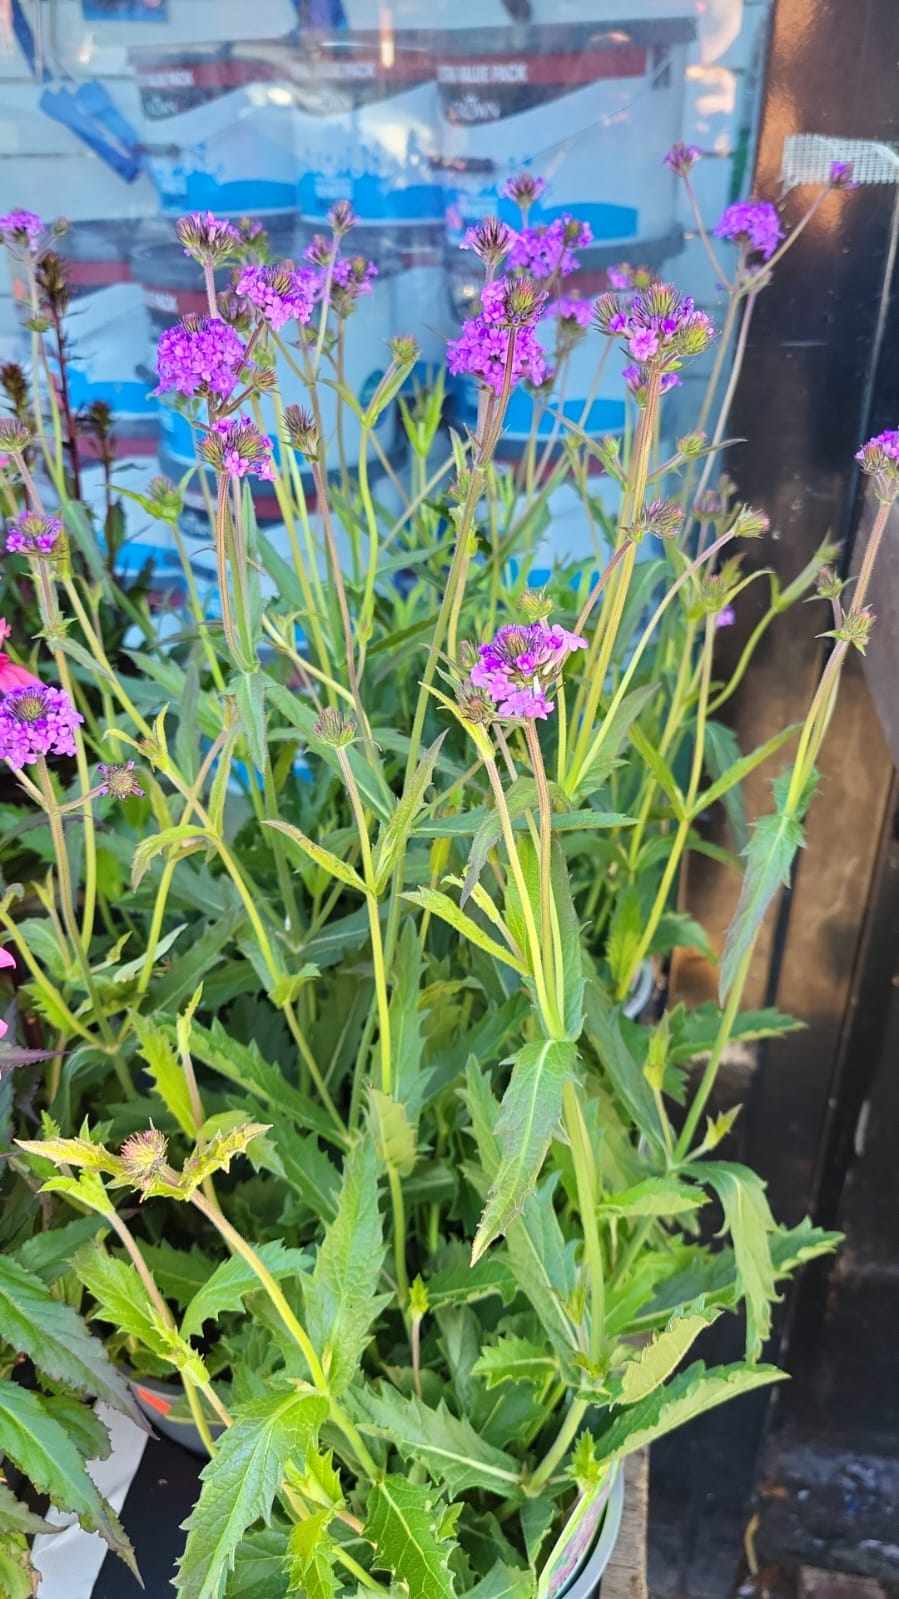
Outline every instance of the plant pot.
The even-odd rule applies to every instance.
[[[552,1599],[595,1599],[600,1593],[601,1581],[615,1548],[620,1531],[624,1496],[624,1472],[616,1467],[599,1532],[590,1553],[585,1562],[569,1581]]]
[[[188,1412],[181,1383],[155,1378],[145,1378],[129,1374],[129,1382],[138,1405],[156,1432],[181,1445],[198,1457],[207,1458],[207,1451],[199,1432]],[[210,1433],[215,1440],[224,1429],[222,1423],[207,1416]]]

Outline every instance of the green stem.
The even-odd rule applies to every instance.
[[[572,1401],[565,1419],[553,1444],[540,1465],[530,1478],[523,1482],[522,1486],[528,1498],[537,1498],[551,1477],[553,1472],[562,1460],[573,1442],[578,1429],[588,1408],[588,1402],[580,1397]]]

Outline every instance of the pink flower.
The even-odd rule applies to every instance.
[[[12,661],[6,653],[0,650],[0,694],[4,694],[13,689],[25,686],[38,684],[39,680],[25,668]],[[4,618],[0,617],[0,645],[11,635],[11,628]]]
[[[0,947],[0,969],[6,969],[15,968],[16,964],[15,958],[5,947]]]

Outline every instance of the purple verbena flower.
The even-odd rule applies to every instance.
[[[0,697],[0,757],[15,769],[20,769],[50,754],[71,756],[75,754],[75,731],[84,719],[63,690],[36,683],[15,688]]]
[[[880,500],[891,504],[899,492],[899,429],[888,429],[869,439],[854,456],[865,473],[871,477],[875,492]]]
[[[523,228],[518,234],[509,252],[508,263],[510,268],[522,269],[539,279],[568,275],[577,268],[576,250],[587,246],[592,240],[592,231],[589,226],[566,214],[546,224]]]
[[[333,284],[338,288],[349,289],[357,296],[371,293],[373,280],[378,274],[378,269],[374,262],[359,254],[351,257],[341,258],[335,262],[332,277]]]
[[[14,209],[0,217],[0,238],[10,249],[35,255],[38,243],[44,231],[44,223],[38,215],[30,211],[22,209]]]
[[[500,192],[502,196],[511,200],[518,205],[525,217],[530,208],[546,190],[546,182],[543,178],[523,171],[505,181]]]
[[[854,170],[852,162],[834,160],[830,165],[828,182],[831,188],[843,190],[851,190],[860,186],[854,178]]]
[[[734,624],[736,620],[736,613],[732,605],[725,605],[717,614],[715,621],[715,625],[716,629],[726,628]]]
[[[477,224],[468,228],[465,232],[459,247],[464,250],[469,250],[476,254],[489,270],[495,270],[518,238],[514,230],[494,217],[487,217]]]
[[[254,475],[262,480],[271,481],[273,477],[272,442],[268,436],[261,433],[249,415],[217,420],[201,441],[200,451],[209,464],[234,479],[241,479],[248,475]]]
[[[303,324],[309,322],[320,287],[318,273],[309,268],[295,269],[292,262],[285,262],[278,265],[253,265],[245,267],[237,281],[236,292],[259,310],[263,318],[273,329],[278,330],[291,319]]]
[[[243,242],[239,231],[230,221],[217,218],[210,212],[193,212],[180,218],[176,225],[176,231],[185,253],[203,265],[214,265],[222,263],[240,247]]]
[[[480,646],[478,660],[470,671],[470,683],[475,689],[482,690],[494,701],[499,716],[530,719],[545,719],[554,707],[549,696],[559,679],[567,657],[575,651],[587,647],[587,641],[557,624],[536,621],[522,625],[511,624],[500,628],[491,641]]]
[[[246,354],[244,344],[233,328],[219,318],[189,315],[163,332],[157,348],[156,368],[159,380],[156,393],[175,391],[185,396],[204,394],[227,398],[237,385]]]
[[[509,338],[515,338],[510,382],[514,385],[524,379],[535,385],[543,381],[546,374],[545,355],[532,329],[547,298],[527,280],[504,277],[484,286],[480,314],[464,322],[460,338],[448,342],[448,365],[452,375],[468,374],[476,377],[499,395],[502,391],[509,351]]]
[[[337,244],[334,239],[321,234],[315,234],[304,252],[304,259],[315,267],[326,268],[336,256]]]
[[[656,282],[640,293],[635,293],[626,304],[611,292],[600,295],[594,304],[594,320],[602,333],[623,338],[633,361],[622,374],[637,398],[646,390],[651,373],[661,376],[661,394],[677,384],[676,375],[685,359],[701,354],[714,336],[713,324],[705,313],[696,309],[692,298],[680,295],[671,285]]]
[[[732,204],[726,208],[714,229],[715,236],[745,246],[751,253],[760,255],[765,262],[774,254],[784,234],[776,209],[770,202],[749,200]]]
[[[697,146],[678,141],[669,150],[663,159],[663,164],[669,167],[671,171],[680,176],[686,176],[701,157],[701,151]]]
[[[45,556],[52,553],[62,533],[63,525],[60,517],[40,515],[32,512],[24,512],[9,521],[5,545],[7,553],[23,553],[28,555]]]

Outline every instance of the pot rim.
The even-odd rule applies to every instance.
[[[622,1517],[624,1494],[624,1472],[616,1465],[613,1479],[601,1527],[592,1551],[585,1564],[563,1591],[558,1599],[594,1599],[599,1590],[599,1584],[612,1556],[619,1535]]]

